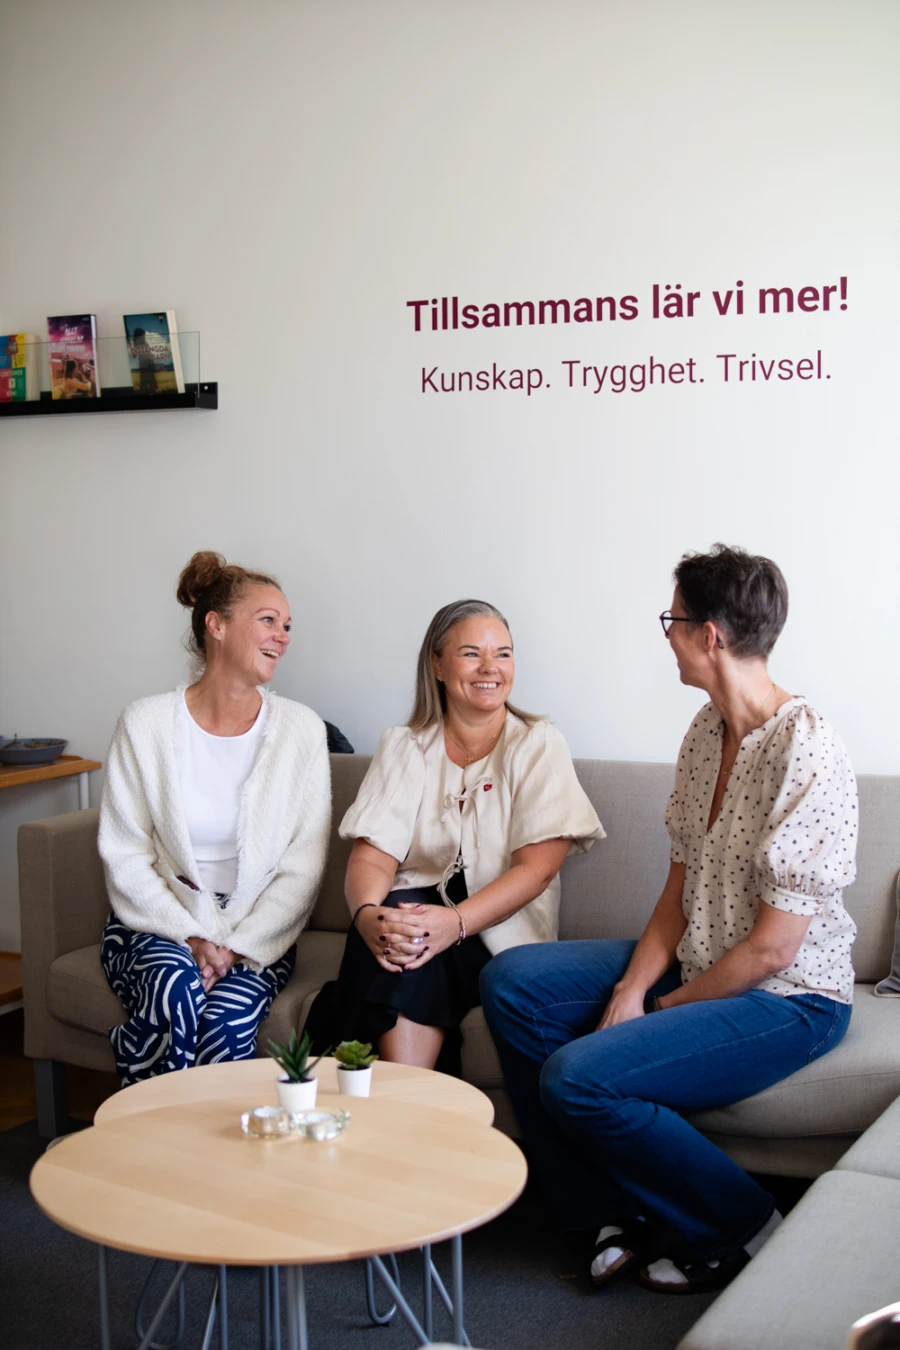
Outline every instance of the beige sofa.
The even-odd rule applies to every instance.
[[[897,1257],[900,1246],[900,1103],[897,1099],[837,1162],[836,1168],[819,1177],[761,1251],[701,1317],[680,1344],[677,1350],[757,1350],[768,1345],[783,1350],[845,1350],[853,1323],[900,1297],[900,1274]]]
[[[900,1002],[873,997],[872,984],[890,970],[895,919],[894,889],[900,851],[900,777],[864,777],[860,779],[861,821],[858,880],[845,897],[860,930],[854,956],[858,983],[851,1027],[840,1047],[778,1085],[731,1107],[698,1115],[694,1122],[744,1166],[759,1172],[814,1177],[831,1168],[856,1139],[900,1093]],[[105,1031],[124,1017],[121,1006],[106,984],[99,962],[99,936],[109,908],[96,846],[97,814],[96,809],[22,825],[19,846],[26,1051],[35,1061],[41,1134],[52,1136],[65,1128],[64,1064],[112,1071],[113,1061]],[[674,772],[670,765],[582,760],[575,767],[609,834],[586,855],[566,861],[562,873],[561,937],[637,937],[646,921],[666,876],[669,848],[662,815]],[[299,939],[297,969],[263,1027],[259,1043],[302,1025],[316,990],[337,972],[348,920],[341,889],[348,848],[335,834],[323,886],[309,927]],[[516,1133],[498,1062],[479,1008],[464,1023],[463,1072],[494,1099],[499,1127]],[[332,756],[335,827],[355,795],[369,760],[367,756]]]

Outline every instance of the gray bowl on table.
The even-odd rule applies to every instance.
[[[13,767],[36,766],[50,763],[62,756],[67,744],[67,740],[56,738],[17,738],[13,740],[0,741],[0,763]]]

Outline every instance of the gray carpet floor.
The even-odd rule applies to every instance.
[[[628,1281],[598,1293],[585,1277],[585,1252],[578,1243],[563,1241],[543,1224],[538,1203],[530,1189],[508,1213],[465,1238],[465,1324],[473,1346],[491,1350],[583,1350],[671,1350],[710,1303],[712,1295],[675,1297],[653,1294]],[[5,1350],[95,1350],[99,1343],[96,1285],[96,1247],[54,1225],[37,1210],[28,1191],[28,1173],[43,1150],[33,1123],[0,1134],[0,1340]],[[399,1317],[388,1328],[373,1327],[366,1317],[362,1262],[306,1268],[311,1350],[408,1350],[416,1340]],[[147,1259],[113,1251],[110,1255],[112,1332],[114,1350],[134,1350],[133,1312],[150,1265]],[[235,1270],[229,1273],[229,1333],[231,1350],[254,1350],[259,1345],[258,1278],[255,1271]],[[187,1347],[199,1345],[212,1274],[199,1267],[187,1275]],[[410,1255],[399,1258],[403,1287],[415,1313],[420,1314],[419,1269]],[[449,1285],[449,1253],[435,1247],[436,1264]],[[436,1313],[435,1336],[449,1338],[450,1324],[442,1310]]]

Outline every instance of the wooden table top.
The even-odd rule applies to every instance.
[[[96,770],[102,767],[101,762],[89,760],[76,755],[63,755],[48,764],[25,766],[0,765],[0,789],[36,782],[49,780]]]
[[[276,1077],[282,1072],[269,1057],[197,1067],[151,1078],[116,1093],[105,1101],[95,1114],[94,1123],[98,1125],[139,1111],[196,1101],[243,1098],[242,1112],[257,1106],[277,1104]],[[490,1099],[473,1085],[445,1074],[405,1065],[377,1061],[373,1069],[371,1098],[411,1102],[464,1114],[485,1125],[493,1124],[494,1109]],[[326,1110],[353,1109],[353,1100],[338,1094],[335,1058],[322,1059],[316,1070],[318,1081],[317,1107]]]
[[[202,1263],[256,1266],[317,1263],[406,1250],[439,1241],[479,1226],[506,1210],[521,1193],[528,1173],[523,1155],[509,1137],[461,1113],[386,1096],[348,1100],[352,1117],[344,1134],[328,1144],[297,1137],[264,1141],[243,1135],[238,1115],[249,1106],[244,1094],[129,1113],[64,1138],[38,1161],[31,1174],[31,1190],[42,1211],[65,1229],[106,1246],[159,1258]]]

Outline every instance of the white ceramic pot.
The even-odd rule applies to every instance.
[[[313,1077],[302,1081],[295,1081],[284,1078],[278,1078],[277,1085],[279,1103],[285,1110],[292,1114],[313,1109],[316,1103],[317,1085],[317,1079]]]
[[[344,1068],[338,1066],[337,1071],[338,1088],[340,1093],[350,1096],[359,1097],[368,1097],[370,1092],[372,1073],[372,1064],[366,1068],[357,1070]]]

